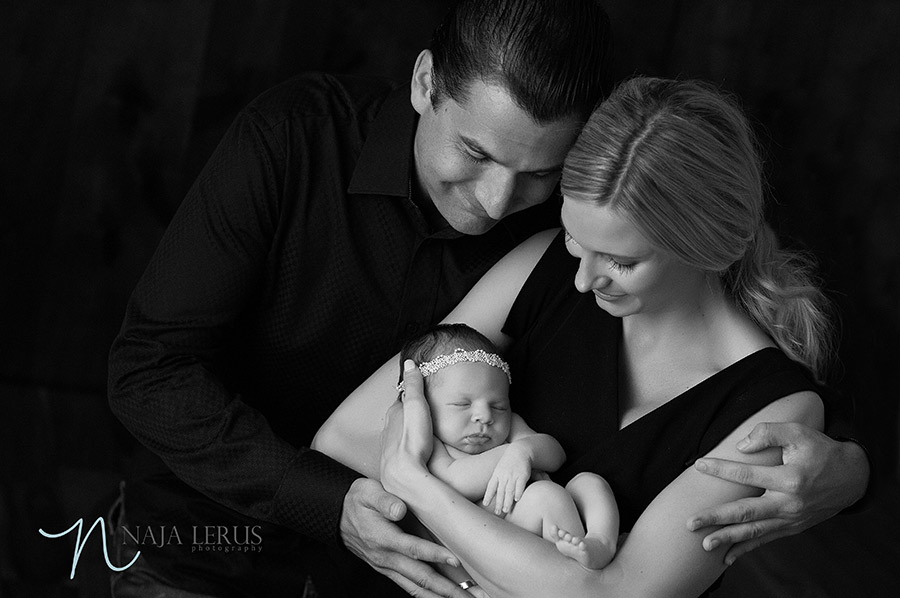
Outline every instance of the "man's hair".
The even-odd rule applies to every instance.
[[[489,353],[499,354],[499,351],[493,342],[473,328],[461,323],[438,324],[419,336],[413,338],[406,342],[400,352],[401,377],[405,360],[411,359],[418,365],[434,358],[441,354],[451,353],[458,348],[469,351],[481,349]]]
[[[596,0],[462,0],[453,6],[434,33],[430,47],[433,57],[431,104],[436,108],[447,97],[464,104],[471,83],[477,80],[502,86],[516,103],[540,125],[567,117],[586,118],[603,96],[611,44],[609,18]]]

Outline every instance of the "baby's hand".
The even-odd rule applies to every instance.
[[[514,503],[520,499],[531,476],[531,456],[526,448],[518,443],[514,442],[506,446],[503,454],[496,465],[486,488],[483,504],[488,505],[494,500],[495,515],[508,514],[512,508]]]

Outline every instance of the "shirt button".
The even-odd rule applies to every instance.
[[[420,327],[419,323],[415,322],[410,322],[406,324],[405,331],[407,335],[413,335],[418,331]]]

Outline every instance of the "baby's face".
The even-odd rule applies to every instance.
[[[479,362],[461,362],[442,369],[426,378],[426,392],[431,409],[435,436],[446,444],[468,454],[477,454],[503,444],[509,436],[511,423],[511,413],[509,401],[509,384],[505,373],[498,368]]]

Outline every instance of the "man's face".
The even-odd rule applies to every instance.
[[[468,99],[462,104],[445,97],[435,109],[430,102],[430,90],[422,86],[417,98],[416,82],[413,83],[413,104],[420,116],[415,137],[414,152],[418,184],[449,224],[459,232],[472,235],[484,234],[505,216],[545,201],[557,185],[565,156],[580,131],[580,123],[573,118],[542,125],[535,123],[526,112],[517,106],[502,86],[475,81],[471,85]]]

